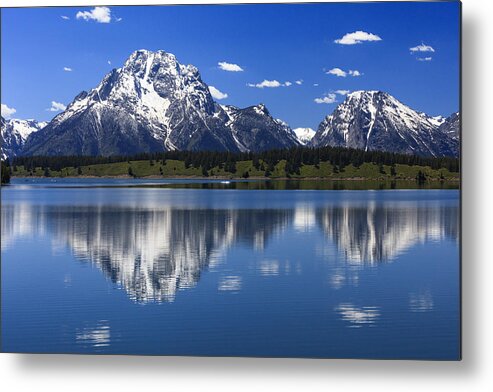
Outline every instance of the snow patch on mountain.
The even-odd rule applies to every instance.
[[[446,120],[446,118],[440,115],[437,116],[428,118],[430,119],[428,120],[433,124],[438,127],[439,126],[443,124]]]
[[[301,128],[292,129],[301,145],[305,145],[309,143],[315,135],[316,132],[311,128],[306,128],[301,127]]]

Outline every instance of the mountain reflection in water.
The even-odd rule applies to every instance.
[[[406,202],[369,203],[342,202],[323,205],[299,202],[290,208],[211,208],[110,206],[100,205],[39,205],[16,203],[2,206],[2,250],[14,247],[17,239],[24,236],[39,237],[47,234],[51,235],[53,248],[68,247],[78,260],[94,264],[113,282],[125,290],[134,302],[165,301],[174,301],[178,291],[195,287],[203,271],[225,261],[225,255],[232,246],[241,246],[251,249],[262,250],[273,236],[282,234],[289,229],[302,232],[320,231],[328,245],[334,245],[348,265],[369,265],[392,261],[415,244],[449,238],[458,241],[458,208],[455,204],[446,205]],[[349,304],[342,304],[336,309],[343,317],[355,325],[371,323],[378,317],[378,309],[358,309]],[[410,296],[409,305],[412,311],[425,311],[434,305],[426,292]],[[237,292],[242,288],[242,277],[232,274],[221,278],[218,291]],[[259,267],[259,274],[269,276],[279,271],[279,261],[266,259]],[[346,277],[335,275],[331,277],[331,283],[335,289]],[[82,330],[81,337],[91,335]]]

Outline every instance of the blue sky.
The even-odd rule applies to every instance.
[[[132,51],[139,49],[162,50],[175,54],[180,62],[197,66],[204,81],[229,96],[218,102],[244,107],[263,102],[275,117],[285,120],[293,127],[317,127],[322,119],[344,100],[343,91],[366,89],[386,91],[413,108],[434,115],[446,115],[459,110],[459,4],[455,2],[352,3],[204,6],[111,7],[94,12],[94,7],[2,9],[1,86],[2,112],[16,118],[51,119],[63,105],[68,105],[80,91],[94,88],[111,68],[120,67]],[[233,72],[220,69],[219,61],[238,65],[243,71]],[[259,88],[264,80],[264,85],[279,86]]]

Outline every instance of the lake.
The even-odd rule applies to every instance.
[[[8,352],[87,353],[167,355],[441,359],[454,360],[460,357],[460,314],[459,191],[455,189],[401,190],[327,190],[254,188],[251,182],[225,183],[220,181],[95,179],[61,180],[16,180],[1,190],[2,302],[2,350]]]

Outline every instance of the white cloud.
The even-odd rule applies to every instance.
[[[432,57],[425,57],[423,58],[417,58],[418,61],[426,61],[424,62],[432,61]]]
[[[260,83],[255,84],[251,83],[246,84],[248,87],[263,88],[269,88],[288,87],[292,85],[293,84],[289,81],[284,82],[286,83],[280,83],[279,81],[275,80],[265,80]]]
[[[108,65],[111,65],[112,64],[110,60],[107,61]]]
[[[66,72],[72,72],[73,70],[73,69],[69,67],[65,67],[62,69]]]
[[[297,80],[294,82],[298,85],[302,85],[303,84],[303,80]]]
[[[65,15],[61,15],[61,18],[65,20],[69,20],[70,18],[69,17]]]
[[[357,77],[362,75],[362,73],[361,72],[357,70],[353,70],[345,71],[341,69],[336,67],[337,68],[333,68],[326,72],[328,74],[334,75],[338,77],[345,77],[349,75],[350,76]]]
[[[242,67],[236,64],[225,62],[219,62],[218,65],[220,69],[225,71],[232,72],[240,72],[244,71]]]
[[[318,104],[329,104],[337,102],[336,95],[337,94],[331,93],[327,93],[329,94],[325,94],[323,97],[314,99],[314,102]]]
[[[435,49],[432,47],[423,43],[421,44],[416,46],[409,49],[411,53],[422,52],[435,52]]]
[[[96,7],[89,11],[81,11],[77,12],[76,17],[78,19],[82,19],[86,21],[92,20],[98,23],[111,23],[111,10],[107,7]]]
[[[52,101],[51,103],[51,107],[45,110],[53,112],[62,111],[66,109],[66,107],[63,103],[55,102],[57,101]]]
[[[314,87],[318,87],[320,85],[318,83],[314,83],[313,85]]]
[[[351,91],[347,90],[336,90],[335,93],[341,95],[346,95]]]
[[[114,19],[116,20],[114,21],[119,22],[123,20],[123,19],[124,18],[118,17]]]
[[[228,97],[228,94],[222,92],[215,87],[213,86],[209,86],[209,90],[213,98],[220,100],[224,99]]]
[[[335,43],[345,45],[350,45],[359,44],[363,42],[374,41],[381,41],[382,39],[377,35],[370,33],[362,31],[354,31],[356,32],[346,34],[341,38],[334,41]]]
[[[265,80],[260,83],[254,84],[251,83],[247,84],[250,87],[263,88],[267,87],[268,88],[274,88],[281,87],[281,83],[279,81],[275,80]]]
[[[329,74],[334,75],[338,77],[345,77],[347,76],[347,72],[342,70],[343,69],[337,68],[333,68],[325,73]]]
[[[4,118],[9,119],[12,115],[16,113],[16,109],[8,107],[6,104],[1,104],[1,114]]]

